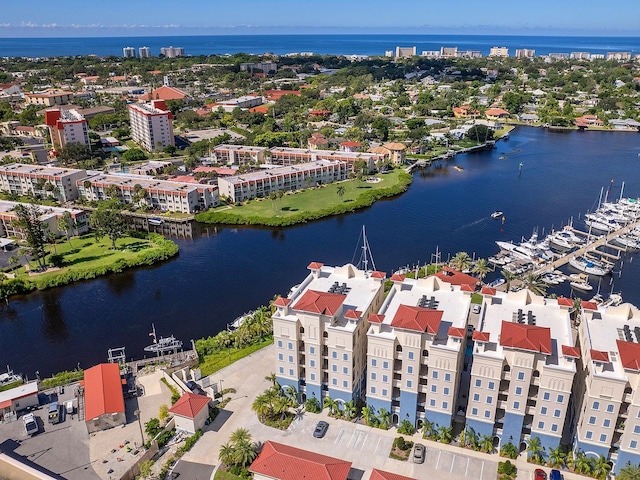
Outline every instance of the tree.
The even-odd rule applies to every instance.
[[[453,438],[452,433],[452,427],[448,426],[439,426],[437,429],[437,438],[440,443],[443,443],[450,444]]]
[[[385,117],[377,117],[371,124],[374,136],[380,140],[387,141],[389,137],[389,131],[392,125],[390,120]]]
[[[390,427],[391,423],[390,414],[385,408],[380,408],[378,414],[378,416],[379,424],[381,428],[386,430]]]
[[[592,468],[590,460],[586,456],[583,451],[579,450],[580,451],[575,452],[573,462],[574,469],[577,473],[584,474],[588,474],[591,472]]]
[[[513,443],[509,442],[507,444],[503,445],[500,451],[501,455],[512,459],[516,459],[518,455],[518,451],[516,447]]]
[[[164,152],[172,156],[176,153],[177,148],[173,145],[167,145],[163,150]]]
[[[601,455],[593,461],[592,466],[592,474],[599,480],[604,480],[608,475],[612,467],[608,460],[603,456]]]
[[[502,270],[501,273],[502,277],[506,280],[505,289],[508,293],[509,292],[511,284],[511,282],[517,278],[517,276],[513,273],[507,270]]]
[[[66,165],[73,163],[77,163],[83,161],[89,160],[91,157],[91,153],[88,147],[82,143],[74,142],[68,142],[62,149],[59,153],[58,158]]]
[[[154,438],[162,429],[159,419],[155,418],[151,418],[149,421],[144,424],[145,426],[145,431],[150,438]]]
[[[528,272],[522,280],[523,282],[523,286],[534,294],[536,295],[543,296],[546,294],[547,287],[546,283],[542,281],[542,275],[532,272]]]
[[[75,226],[75,222],[69,211],[65,211],[62,216],[58,218],[57,225],[58,230],[65,233],[68,242],[71,247],[70,236],[70,232]]]
[[[560,467],[565,466],[566,462],[566,453],[562,451],[559,445],[558,447],[549,449],[548,462],[549,466],[553,467],[560,466]]]
[[[14,212],[17,217],[14,221],[16,226],[22,230],[26,237],[26,241],[31,250],[31,255],[35,257],[41,269],[45,269],[45,264],[44,259],[46,255],[46,251],[45,247],[47,240],[46,227],[44,223],[40,221],[41,212],[36,205],[30,204],[27,206],[20,204],[15,207]]]
[[[628,464],[619,470],[621,471],[616,475],[617,480],[640,480],[640,467],[635,465]]]
[[[52,245],[54,252],[54,254],[57,254],[57,250],[56,243],[57,236],[53,232],[49,231],[48,233],[47,231],[47,241]]]
[[[15,268],[19,263],[19,259],[17,255],[13,255],[9,257],[8,262],[11,268],[11,269],[15,269]]]
[[[147,460],[140,465],[140,474],[141,478],[148,478],[151,476],[152,472],[152,467],[155,461],[151,460]]]
[[[122,205],[119,201],[112,199],[100,203],[98,207],[91,215],[90,222],[96,233],[96,237],[99,238],[106,235],[112,242],[112,248],[116,250],[116,240],[124,236],[126,229],[126,222],[125,217],[120,213]]]
[[[463,271],[469,269],[471,265],[471,259],[467,252],[459,252],[451,259],[450,263],[453,268],[459,271]]]
[[[493,139],[494,135],[494,131],[485,125],[481,124],[478,124],[473,126],[469,129],[465,135],[466,138],[472,141],[479,143],[484,143],[488,141]]]
[[[424,421],[422,429],[423,435],[423,437],[428,438],[430,438],[434,436],[436,431],[434,423],[425,418]]]
[[[531,437],[528,445],[526,449],[529,457],[533,462],[538,463],[542,463],[544,455],[545,448],[541,444],[541,439],[538,437]]]
[[[122,160],[126,162],[132,162],[145,160],[148,158],[144,151],[138,148],[134,148],[126,151],[122,154]]]
[[[375,419],[374,411],[373,408],[366,405],[362,407],[361,411],[361,415],[364,420],[366,425],[369,426],[373,424],[373,419]]]
[[[330,415],[335,415],[338,409],[338,402],[329,396],[328,395],[324,397],[323,402],[323,407],[328,409]]]
[[[355,417],[356,409],[355,403],[352,399],[344,403],[344,408],[343,413],[347,420],[351,420]]]
[[[415,429],[412,423],[408,420],[405,419],[400,422],[400,424],[397,429],[398,433],[408,435],[412,435],[415,433]]]
[[[337,192],[338,196],[342,199],[345,193],[345,187],[342,185],[338,185],[337,190]]]
[[[475,449],[477,445],[478,440],[477,435],[474,430],[474,429],[470,427],[466,427],[463,432],[462,441],[463,446],[469,446]]]
[[[164,424],[169,417],[169,409],[167,405],[166,404],[162,404],[159,408],[159,420]]]
[[[481,282],[482,282],[487,273],[491,272],[491,268],[488,263],[486,259],[480,257],[475,263],[471,271],[478,276]]]

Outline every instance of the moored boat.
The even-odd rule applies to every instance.
[[[155,327],[152,323],[152,331],[149,335],[153,337],[153,344],[144,347],[144,351],[156,353],[160,354],[175,351],[181,349],[183,345],[182,341],[177,339],[172,335],[168,337],[160,337],[160,339],[157,339]]]
[[[496,219],[498,219],[502,217],[503,216],[503,212],[501,211],[495,211],[491,214],[491,218]]]

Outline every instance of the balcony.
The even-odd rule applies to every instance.
[[[420,393],[424,393],[424,394],[428,393],[428,385],[424,384],[419,384],[418,388],[418,392]]]
[[[401,388],[402,384],[402,381],[400,379],[396,379],[394,378],[392,382],[392,386],[395,388]]]
[[[327,357],[328,359],[328,347],[324,346],[322,350],[322,357]]]
[[[402,371],[402,360],[395,360],[393,366],[393,370],[396,371]]]
[[[507,409],[507,404],[508,404],[507,400],[499,400],[497,403],[497,408],[500,409]]]
[[[420,368],[419,373],[419,377],[425,377],[425,379],[428,375],[429,370],[428,366],[424,365],[421,365]]]
[[[627,393],[623,396],[623,400],[621,400],[625,403],[630,403],[632,402],[633,394],[631,393]]]
[[[541,385],[540,384],[540,377],[532,377],[532,385],[537,386]]]
[[[502,374],[501,379],[504,380],[510,381],[511,379],[511,372],[509,371],[503,371]]]

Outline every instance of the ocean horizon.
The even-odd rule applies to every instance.
[[[507,47],[512,56],[516,49],[534,49],[537,55],[578,51],[603,54],[613,51],[622,51],[640,54],[640,38],[636,36],[595,36],[545,35],[471,35],[449,34],[326,34],[322,33],[308,34],[288,34],[196,35],[163,36],[65,37],[0,38],[0,57],[22,57],[37,58],[42,57],[91,55],[104,56],[122,56],[124,47],[150,47],[152,56],[158,56],[160,48],[171,46],[184,48],[186,56],[209,55],[220,55],[242,53],[258,55],[268,53],[281,55],[290,53],[309,52],[320,54],[383,56],[387,50],[394,50],[396,46],[411,47],[415,46],[418,54],[425,50],[438,50],[443,46],[457,47],[461,50],[479,50],[486,56],[494,45]]]

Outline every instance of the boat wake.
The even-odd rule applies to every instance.
[[[490,219],[491,218],[484,217],[470,223],[460,226],[454,230],[454,232],[458,232],[465,229],[470,227],[475,226],[486,221]]]

